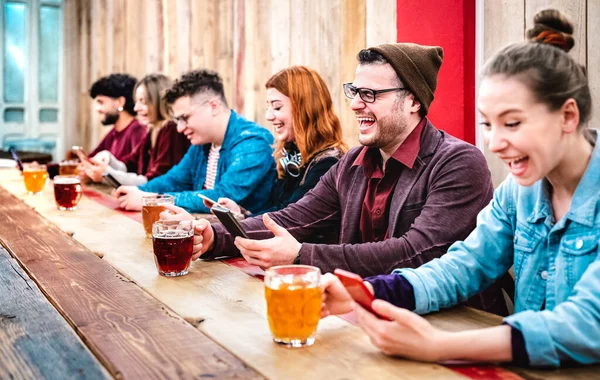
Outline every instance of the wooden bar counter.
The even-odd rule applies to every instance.
[[[13,287],[0,285],[0,378],[57,377],[48,371],[44,360],[54,360],[66,378],[70,367],[94,378],[262,378],[280,379],[421,378],[443,379],[480,378],[583,378],[597,372],[598,367],[551,371],[535,371],[489,365],[454,367],[409,361],[386,356],[373,346],[360,328],[338,317],[329,317],[320,321],[315,345],[300,349],[288,349],[273,343],[267,322],[263,282],[247,273],[261,273],[260,269],[242,269],[224,262],[198,260],[192,263],[188,275],[176,278],[159,277],[154,263],[151,240],[146,238],[138,214],[116,210],[107,195],[87,190],[76,211],[59,211],[56,207],[50,181],[41,195],[27,195],[18,170],[4,169],[0,171],[0,242],[8,252],[0,251],[0,271],[9,266],[22,280]],[[501,318],[468,308],[459,307],[426,317],[435,325],[448,330],[462,330],[501,324]],[[69,343],[61,362],[55,358],[33,357],[18,344],[17,333],[7,334],[8,326],[16,327],[35,344],[47,345],[47,330]],[[27,287],[34,290],[35,306],[17,308],[19,296]],[[49,314],[54,325],[46,330],[33,326]],[[75,360],[80,366],[68,365]]]

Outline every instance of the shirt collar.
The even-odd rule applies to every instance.
[[[401,163],[412,170],[420,149],[420,138],[424,127],[428,120],[424,117],[407,137],[390,158]],[[362,166],[365,170],[365,172],[372,173],[377,165],[380,164],[381,156],[377,148],[364,147],[354,161],[352,166]]]

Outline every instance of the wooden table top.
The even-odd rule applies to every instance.
[[[426,378],[499,378],[508,379],[531,378],[582,378],[596,372],[598,367],[551,371],[527,370],[490,365],[452,366],[415,362],[386,356],[369,343],[369,338],[358,327],[338,317],[329,317],[320,321],[315,344],[309,348],[289,349],[273,343],[267,322],[263,283],[252,274],[261,274],[261,269],[247,266],[243,268],[220,261],[196,261],[191,264],[189,275],[176,278],[166,278],[158,275],[154,262],[151,241],[145,237],[138,213],[129,213],[114,209],[115,203],[107,195],[87,190],[75,212],[56,210],[51,183],[47,185],[43,193],[36,196],[26,194],[20,173],[13,169],[0,170],[0,241],[8,252],[0,251],[0,281],[7,283],[21,277],[18,289],[0,286],[0,377],[50,377],[54,374],[84,373],[93,378],[196,378],[200,377],[273,378]],[[497,325],[502,322],[500,317],[463,307],[426,316],[435,326],[454,331]],[[60,355],[36,355],[33,344],[45,346],[50,338],[59,336],[63,349],[48,347],[46,351],[67,352]],[[52,320],[52,325],[41,330],[33,327],[41,320]],[[33,341],[23,346],[20,339],[27,335]],[[8,325],[15,327],[12,334],[2,333]],[[20,299],[37,306],[24,308]],[[11,268],[10,277],[3,275],[3,268]],[[47,363],[57,363],[64,362],[51,370]]]

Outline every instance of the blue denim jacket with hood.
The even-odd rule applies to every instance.
[[[600,144],[596,143],[589,164],[574,194],[570,208],[563,218],[554,222],[548,182],[545,178],[528,187],[519,186],[511,175],[496,190],[492,202],[479,214],[476,228],[465,241],[452,244],[447,254],[416,269],[403,269],[394,271],[405,277],[414,288],[417,313],[427,313],[457,304],[491,284],[513,265],[515,276],[515,314],[504,319],[506,323],[522,332],[531,366],[559,366],[562,361],[574,361],[585,364],[600,362]],[[590,130],[593,139],[597,141],[598,130]]]
[[[169,194],[174,196],[175,205],[182,207],[190,212],[199,213],[208,213],[209,211],[204,205],[202,199],[196,195],[200,193],[216,201],[220,196],[230,198],[241,206],[253,212],[260,210],[267,207],[271,190],[275,180],[276,170],[272,152],[273,136],[268,130],[253,122],[247,120],[231,110],[230,118],[221,148],[218,162],[217,173],[213,190],[203,189],[206,178],[208,155],[210,144],[191,146],[180,162],[165,174],[154,179],[139,187],[141,191]]]

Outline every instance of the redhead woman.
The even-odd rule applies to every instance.
[[[274,155],[277,167],[278,177],[271,192],[269,207],[259,211],[257,215],[281,209],[289,204],[297,201],[318,183],[319,179],[334,165],[338,162],[347,149],[342,139],[342,132],[339,120],[333,110],[332,99],[326,84],[317,72],[305,66],[294,66],[283,70],[272,76],[266,83],[267,92],[266,97],[267,108],[266,117],[273,127],[276,143]],[[220,198],[218,202],[238,214],[252,215],[228,198]]]

